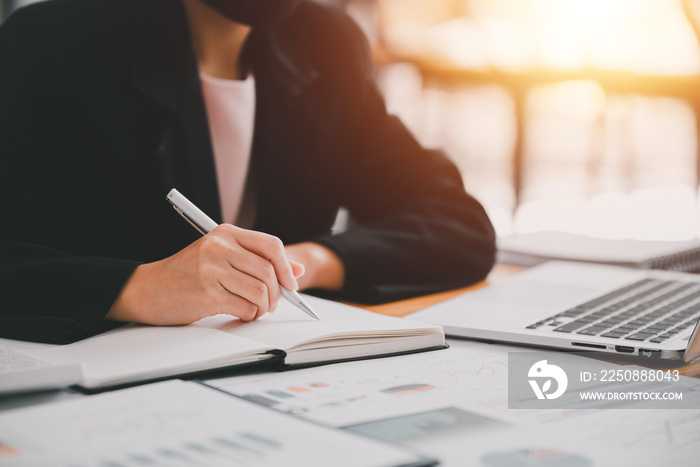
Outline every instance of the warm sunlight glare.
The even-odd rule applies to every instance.
[[[664,75],[687,75],[700,73],[700,52],[697,38],[679,0],[382,0],[385,23],[385,38],[392,48],[409,53],[417,53],[438,59],[445,58],[468,68],[481,69],[490,67],[516,70],[537,67],[561,69],[576,69],[584,67],[630,71],[641,74]]]
[[[697,41],[692,28],[683,12],[679,1],[667,0],[538,0],[537,5],[540,34],[538,44],[544,66],[571,68],[586,66],[608,69],[621,69],[644,74],[660,74],[664,75],[693,74],[700,72],[700,62]]]

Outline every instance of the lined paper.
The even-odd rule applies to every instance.
[[[221,316],[209,318],[199,321],[198,325],[210,327],[287,351],[291,350],[298,346],[315,342],[324,342],[339,338],[360,338],[410,336],[443,333],[440,326],[384,316],[354,307],[309,296],[304,296],[305,300],[312,306],[321,319],[315,320],[285,300],[280,300],[275,314],[268,314],[254,322],[246,323]]]

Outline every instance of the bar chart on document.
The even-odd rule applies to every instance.
[[[418,459],[416,455],[386,444],[339,430],[333,430],[263,408],[198,384],[173,380],[59,403],[14,410],[0,415],[0,465],[7,461],[18,467],[45,465],[73,467],[163,466],[176,467],[245,465],[250,466],[287,466],[332,465],[350,467],[362,465],[414,465]],[[47,423],[47,419],[61,422]]]
[[[476,352],[471,344],[461,344],[469,348],[462,350],[454,347],[448,350],[372,361],[348,363],[340,367],[314,368],[270,376],[265,374],[210,381],[206,383],[260,405],[336,427],[345,426],[391,417],[443,409],[452,402],[457,403],[467,399],[478,400],[481,410],[502,406],[506,396],[506,379],[509,371],[506,353],[481,346]]]
[[[620,417],[617,410],[556,408],[508,410],[507,379],[515,371],[508,363],[508,351],[524,351],[520,348],[463,341],[453,341],[449,350],[319,368],[311,368],[277,375],[257,374],[207,381],[211,385],[266,407],[393,443],[409,446],[439,459],[445,465],[464,465],[463,441],[470,439],[474,463],[479,460],[487,465],[571,465],[575,459],[582,466],[592,465],[609,455],[648,460],[655,456],[683,459],[687,452],[700,449],[700,411],[624,410],[625,417]],[[577,365],[585,365],[585,357],[567,357],[568,367],[578,369]],[[687,379],[688,388],[700,390],[700,386],[695,380]],[[586,444],[594,456],[576,454]],[[564,355],[556,354],[551,363],[560,363]],[[517,464],[524,459],[532,461],[534,456],[539,463]]]
[[[342,367],[313,368],[274,376],[254,375],[226,380],[212,380],[206,383],[261,405],[336,427],[342,427],[399,416],[429,412],[453,407],[518,425],[530,425],[576,417],[580,413],[565,408],[544,410],[534,409],[508,411],[507,380],[513,370],[508,364],[508,351],[522,351],[521,348],[461,341],[456,341],[447,350],[379,360],[346,364]],[[576,363],[568,362],[570,369]]]

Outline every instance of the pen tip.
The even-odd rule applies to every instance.
[[[299,304],[306,312],[316,320],[320,320],[319,316],[318,316],[308,304],[303,301],[302,300]]]

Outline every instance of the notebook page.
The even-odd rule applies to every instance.
[[[264,353],[269,347],[248,340],[199,326],[156,327],[152,326],[128,325],[73,344],[54,346],[37,350],[24,350],[26,354],[50,364],[58,364],[83,362],[85,366],[87,385],[111,382],[115,384],[133,375],[144,375],[150,377],[172,375],[175,368],[190,371],[206,369],[207,363],[228,362],[235,364],[235,357],[248,356]]]
[[[442,333],[440,326],[400,319],[381,315],[343,304],[305,295],[305,299],[317,313],[321,319],[315,320],[285,300],[281,299],[275,314],[268,314],[256,321],[247,323],[218,316],[201,320],[197,324],[218,329],[227,333],[259,342],[284,350],[290,350],[300,345],[312,342],[329,341],[339,337],[348,338],[395,337]]]

